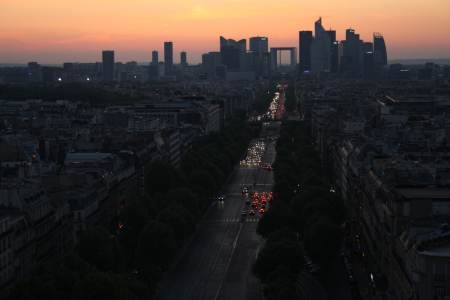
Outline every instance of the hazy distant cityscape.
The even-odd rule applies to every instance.
[[[23,65],[5,61],[0,64],[0,300],[64,299],[257,300],[450,300],[450,59],[390,59],[391,42],[374,28],[370,40],[363,40],[357,28],[346,28],[344,39],[319,16],[312,31],[299,28],[297,43],[273,47],[270,36],[233,37],[217,35],[217,49],[203,53],[199,63],[191,61],[189,49],[179,49],[169,35],[161,50],[148,49],[148,61],[118,61],[118,51],[112,48],[98,49],[98,60],[87,62],[68,61],[61,64],[46,64],[35,60]],[[197,9],[195,13],[204,16],[205,10]]]

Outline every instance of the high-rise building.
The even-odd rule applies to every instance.
[[[246,50],[246,40],[244,39],[238,41],[231,39],[226,39],[221,36],[220,39],[220,51],[222,60],[222,64],[226,66],[230,70],[240,70],[244,63],[245,56]]]
[[[172,70],[173,64],[173,43],[171,42],[164,42],[164,55],[165,73],[166,75],[170,75]]]
[[[159,62],[159,55],[158,51],[154,50],[153,52],[152,50],[152,63],[153,65],[157,65]]]
[[[363,51],[364,47],[363,43],[360,39],[359,33],[357,35],[354,29],[346,29],[346,39],[343,43],[343,55],[341,64],[341,68],[343,72],[347,73],[348,76],[358,77],[362,75],[363,67]]]
[[[237,41],[233,39],[227,39],[221,36],[220,39],[220,46],[221,50],[223,47],[229,46],[237,49],[241,52],[246,52],[247,47],[247,43],[246,39],[242,39]]]
[[[371,51],[365,51],[363,54],[363,77],[366,79],[373,79],[374,75],[375,75],[374,64],[374,53]]]
[[[114,51],[110,50],[106,50],[102,52],[102,68],[103,80],[107,82],[110,82],[114,81],[115,61],[114,54],[115,56]]]
[[[269,41],[267,37],[262,37],[256,36],[258,37],[250,37],[250,53],[246,57],[247,66],[247,70],[255,72],[257,76],[267,76],[269,72],[270,65],[269,60],[270,60],[269,49]]]
[[[362,45],[362,49],[363,53],[369,52],[373,52],[374,48],[373,50],[373,43],[369,42],[363,42]]]
[[[322,25],[322,20],[320,17],[315,23],[315,35],[312,43],[311,50],[311,71],[317,74],[330,71],[331,49],[332,42],[330,38],[330,33],[326,31]]]
[[[374,33],[373,39],[374,55],[374,61],[375,65],[380,66],[384,66],[388,64],[387,56],[386,43],[385,45],[384,37],[379,33]]]
[[[219,73],[219,68],[224,65],[222,65],[220,52],[208,52],[210,53],[203,54],[202,57],[202,67],[203,71],[205,74],[209,79],[213,79],[219,77],[221,77]]]
[[[312,31],[300,31],[299,34],[299,46],[300,52],[299,56],[300,62],[300,68],[302,72],[311,70],[311,47],[313,39],[313,35]]]
[[[250,40],[250,51],[256,54],[261,57],[266,53],[268,53],[269,49],[268,44],[268,38],[266,37],[261,37],[257,36],[259,37],[251,37]]]
[[[181,66],[186,66],[188,65],[187,60],[187,53],[183,51],[183,52],[180,53],[180,62]]]
[[[336,31],[334,30],[328,30],[327,33],[329,37],[331,50],[330,48],[330,72],[333,73],[337,73],[339,70],[339,44],[336,39]]]

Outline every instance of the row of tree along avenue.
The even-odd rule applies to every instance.
[[[197,141],[183,158],[179,168],[175,168],[162,161],[153,162],[145,168],[145,193],[135,198],[122,212],[117,218],[114,228],[90,228],[83,233],[74,251],[63,258],[56,259],[52,262],[38,267],[29,281],[22,283],[12,291],[10,298],[23,300],[32,299],[58,300],[65,299],[89,300],[100,299],[118,300],[135,299],[153,299],[157,289],[159,281],[185,242],[194,232],[198,221],[222,186],[231,174],[235,166],[245,151],[250,140],[259,134],[260,126],[256,124],[248,124],[246,118],[244,114],[230,121],[220,133],[208,135]]]
[[[277,156],[273,165],[274,169],[274,199],[271,208],[260,221],[257,230],[266,240],[254,266],[254,272],[264,285],[266,299],[301,299],[300,274],[311,270],[311,265],[320,266],[317,277],[327,287],[326,276],[327,270],[340,251],[343,233],[342,226],[346,217],[346,210],[342,200],[335,194],[324,174],[318,157],[315,151],[310,138],[302,122],[283,122],[277,146]]]

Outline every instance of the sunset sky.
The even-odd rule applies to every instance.
[[[201,53],[218,50],[219,36],[238,39],[258,35],[269,36],[270,46],[298,46],[298,30],[312,30],[314,21],[321,15],[325,27],[337,30],[339,39],[344,38],[345,29],[351,27],[357,30],[365,40],[370,40],[373,32],[381,32],[386,40],[390,59],[403,58],[450,58],[450,0],[264,0],[0,0],[0,63],[22,63],[30,61],[38,61],[42,63],[60,63],[66,61],[101,61],[100,50],[105,49],[115,49],[117,61],[150,61],[152,50],[158,49],[162,58],[162,47],[165,40],[174,41],[176,62],[180,51],[188,51],[189,62],[199,62]]]

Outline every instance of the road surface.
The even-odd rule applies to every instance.
[[[262,288],[259,282],[253,275],[251,269],[263,240],[256,233],[259,216],[248,216],[241,222],[241,213],[245,206],[245,201],[241,193],[244,184],[251,188],[255,182],[254,191],[271,191],[273,182],[273,176],[272,172],[257,168],[237,167],[229,183],[225,188],[226,199],[224,204],[214,203],[210,208],[198,226],[195,236],[177,265],[167,275],[160,286],[159,299],[164,300],[178,300],[225,299],[242,300],[247,299],[251,300],[262,299]],[[263,156],[263,162],[272,163],[275,158],[275,141],[267,143],[266,151]],[[264,128],[261,135],[266,135]]]

